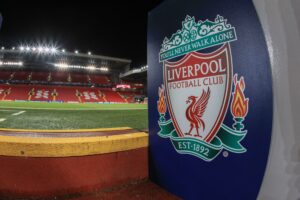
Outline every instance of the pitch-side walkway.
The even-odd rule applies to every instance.
[[[143,180],[145,181],[137,182],[133,182],[133,183],[105,190],[100,191],[95,193],[75,198],[71,198],[71,200],[179,200],[181,199],[167,192],[163,189],[157,185],[147,180]]]

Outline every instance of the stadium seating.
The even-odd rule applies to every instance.
[[[9,85],[7,90],[6,93],[6,94],[2,100],[28,100],[28,96],[30,89],[30,87],[26,85],[19,85],[13,86],[15,85]]]
[[[119,92],[120,96],[121,94],[122,96],[125,100],[126,102],[131,103],[135,102],[134,99],[136,95],[135,93],[131,92]]]
[[[10,93],[10,89],[11,90],[9,86],[7,85],[0,85],[0,100],[4,100],[8,93]]]
[[[88,83],[88,78],[86,74],[72,74],[71,77],[71,82],[78,83]]]
[[[52,91],[51,88],[42,86],[32,86],[32,87],[29,92],[28,95],[28,100],[35,101],[52,101],[53,99],[51,93],[52,95]]]
[[[48,72],[32,72],[31,77],[31,79],[29,80],[34,81],[48,81],[49,74],[52,74]]]
[[[12,72],[8,71],[1,71],[0,74],[0,80],[9,80],[11,76]]]
[[[29,81],[36,84],[47,82],[50,83],[63,83],[61,84],[67,83],[88,84],[112,84],[112,82],[109,77],[105,75],[91,74],[90,75],[84,74],[72,73],[61,71],[52,72],[38,71],[18,71],[14,72],[8,71],[0,71],[0,81],[5,82],[9,80],[10,81],[17,81],[26,83]]]
[[[98,93],[100,93],[96,90],[94,90],[90,88],[86,89],[88,88],[78,88],[77,90],[76,88],[76,93],[80,102],[84,103],[85,102],[99,102],[99,97]]]
[[[59,101],[64,102],[95,103],[99,102],[122,103],[132,103],[135,93],[131,92],[118,92],[114,91],[109,88],[104,89],[85,87],[56,86],[44,85],[12,85],[0,84],[0,100],[10,100],[14,101],[18,100],[31,101]]]
[[[56,71],[58,72],[55,72],[51,73],[51,81],[54,82],[71,82],[71,80],[69,78],[69,74],[66,72]]]
[[[103,75],[99,75],[91,74],[93,75],[89,75],[89,76],[91,80],[91,82],[92,82],[96,84],[106,84],[111,83],[111,81],[107,76]]]
[[[76,89],[72,87],[58,86],[56,87],[54,87],[54,94],[52,94],[56,97],[54,98],[56,101],[69,102],[80,102],[80,100],[76,94]]]
[[[92,103],[102,102],[115,103],[132,103],[137,93],[124,91],[116,91],[112,90],[113,86],[115,85],[107,75],[101,74],[90,74],[66,71],[20,71],[19,69],[15,71],[0,71],[0,100],[25,101],[54,101],[69,102]]]
[[[108,102],[115,102],[122,103],[126,103],[126,101],[118,92],[106,90],[107,91],[102,91],[104,94],[107,101]]]
[[[31,72],[21,71],[17,71],[13,73],[13,77],[11,77],[11,80],[22,80],[26,81],[28,80],[28,76],[32,73]]]

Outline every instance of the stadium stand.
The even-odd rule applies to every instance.
[[[134,92],[127,92],[121,91],[123,92],[119,92],[120,94],[127,103],[134,103],[135,101],[135,96],[138,95]]]
[[[0,96],[1,100],[24,101],[52,101],[67,102],[90,103],[102,103],[106,102],[113,103],[132,103],[133,99],[136,94],[133,92],[119,92],[113,91],[109,88],[104,89],[96,88],[81,87],[69,86],[60,86],[38,85],[8,85],[0,84]],[[131,100],[128,99],[131,98]]]
[[[51,73],[51,81],[54,82],[69,82],[68,79],[68,74],[69,73],[65,72],[58,71],[56,72]]]
[[[101,75],[89,75],[91,82],[97,84],[109,84],[111,81],[107,76]]]
[[[36,83],[37,82],[66,82],[81,83],[102,84],[111,84],[112,82],[108,76],[102,75],[94,75],[96,74],[91,75],[74,73],[57,71],[55,72],[48,72],[38,71],[34,72],[20,71],[10,72],[12,71],[0,71],[0,80],[4,81],[7,80],[27,81]]]
[[[31,78],[30,80],[34,82],[37,81],[37,82],[40,81],[47,81],[47,79],[50,73],[48,72],[32,72],[31,74]]]
[[[108,103],[109,102],[125,103],[127,103],[125,99],[117,92],[110,90],[112,91],[108,90],[104,90],[106,91],[102,91],[102,94],[103,92]]]
[[[19,85],[17,86],[9,86],[5,93],[5,94],[2,99],[3,100],[28,100],[29,87],[25,85]]]
[[[10,80],[24,80],[24,81],[28,80],[28,75],[29,77],[30,72],[22,71],[17,71],[11,74],[13,74],[13,75]]]
[[[71,82],[76,83],[88,83],[88,78],[86,74],[72,74],[71,77]]]
[[[10,76],[12,73],[13,72],[7,71],[1,71],[0,74],[0,79],[6,81],[4,80],[9,80]]]
[[[97,55],[84,54],[67,52],[57,50],[53,52],[46,51],[44,46],[39,52],[35,51],[38,47],[27,47],[25,52],[23,48],[13,49],[0,49],[0,100],[11,101],[45,101],[49,102],[53,101],[64,102],[89,103],[134,103],[137,98],[143,97],[144,85],[134,81],[126,81],[121,79],[120,75],[130,69],[130,60]],[[117,87],[121,84],[127,84],[131,87]]]
[[[69,102],[80,102],[78,97],[76,95],[74,88],[73,89],[65,86],[57,86],[59,87],[55,87],[52,93],[53,97],[56,101]]]

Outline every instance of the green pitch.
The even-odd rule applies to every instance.
[[[96,104],[88,103],[84,104],[66,103],[21,102],[8,102],[0,101],[0,128],[36,129],[74,129],[97,128],[122,127],[131,127],[140,130],[148,129],[147,105],[143,104]]]

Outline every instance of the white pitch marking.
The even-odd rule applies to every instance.
[[[11,115],[16,116],[22,114],[27,111],[19,111],[21,112],[14,113]]]
[[[2,122],[6,120],[6,118],[0,118],[0,122]]]

